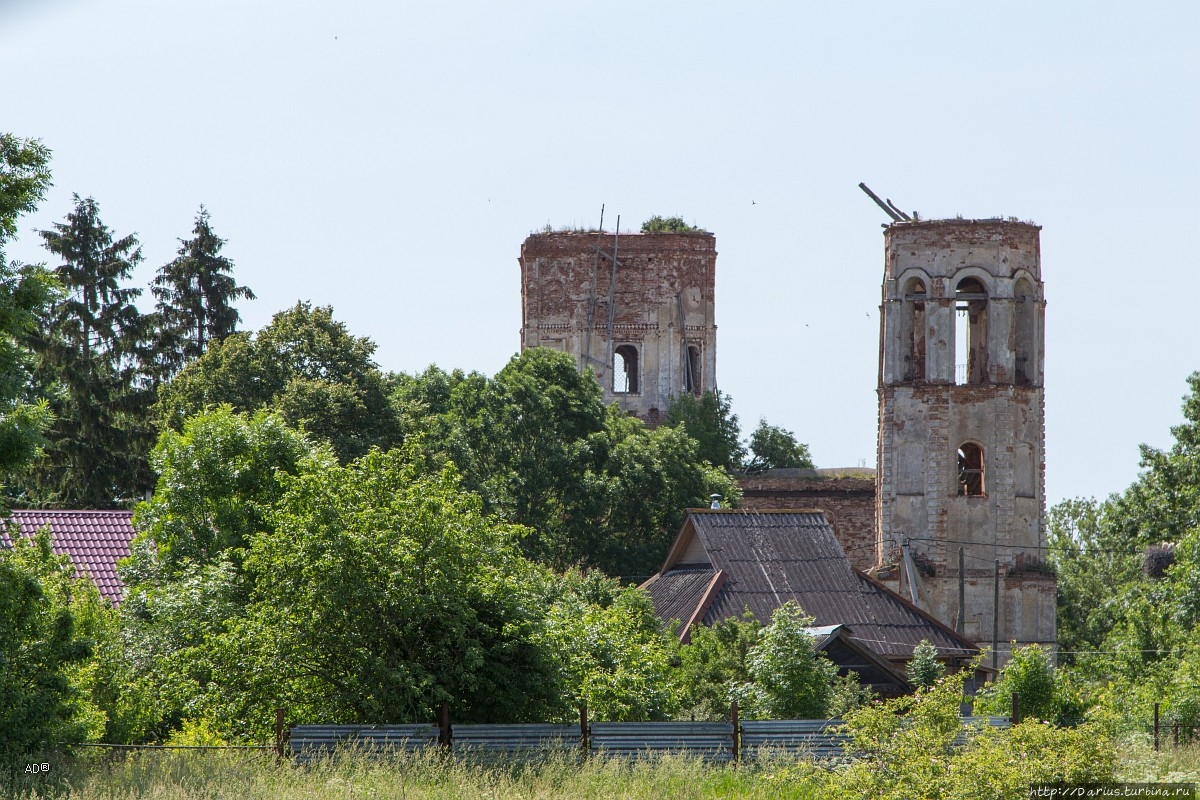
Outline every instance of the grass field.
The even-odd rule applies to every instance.
[[[842,783],[839,772],[796,761],[746,767],[707,767],[693,760],[671,758],[632,764],[621,761],[597,759],[580,764],[572,760],[548,761],[535,765],[484,768],[439,758],[436,754],[408,756],[388,762],[353,756],[303,769],[286,762],[277,767],[271,757],[260,752],[189,752],[144,752],[117,759],[93,759],[51,765],[50,775],[18,776],[17,796],[69,798],[81,800],[122,800],[142,797],[147,800],[330,800],[346,798],[393,798],[408,800],[668,800],[855,797],[854,789]],[[1167,749],[1156,754],[1146,738],[1122,743],[1118,778],[1130,782],[1200,782],[1200,748]],[[966,791],[963,796],[993,796]]]

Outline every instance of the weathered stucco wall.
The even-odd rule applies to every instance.
[[[655,423],[665,414],[672,397],[690,389],[698,392],[715,386],[716,332],[714,308],[716,237],[708,233],[615,234],[610,233],[556,232],[530,235],[521,247],[522,348],[540,346],[563,350],[594,371],[603,388],[605,403],[619,402],[623,409]],[[637,354],[636,389],[614,392],[614,359],[621,347],[632,347]],[[624,375],[618,375],[618,389],[623,388]]]

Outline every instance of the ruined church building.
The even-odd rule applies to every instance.
[[[878,389],[878,450],[874,481],[791,470],[742,479],[745,507],[824,510],[852,563],[985,648],[997,642],[997,664],[1006,661],[1010,643],[1055,645],[1055,577],[1045,566],[1044,300],[1038,226],[1016,220],[902,220],[886,227]],[[522,347],[544,346],[566,352],[598,377],[606,400],[652,424],[662,421],[673,397],[716,388],[715,237],[707,232],[634,234],[558,232],[529,235],[521,249]]]

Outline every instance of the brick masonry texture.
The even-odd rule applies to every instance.
[[[712,233],[620,234],[587,232],[557,232],[530,235],[521,247],[522,348],[545,346],[571,354],[582,368],[592,368],[603,388],[605,403],[618,402],[624,410],[655,424],[665,415],[672,398],[690,389],[697,392],[716,386],[716,330],[714,310],[716,247]],[[614,355],[620,347],[637,353],[632,386],[625,387],[619,374],[614,382]]]

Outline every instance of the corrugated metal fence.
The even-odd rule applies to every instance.
[[[294,725],[290,730],[290,750],[302,764],[345,747],[378,754],[400,751],[415,751],[441,745],[461,758],[483,760],[536,757],[556,753],[641,759],[670,754],[696,757],[710,764],[757,760],[769,754],[808,755],[822,760],[847,755],[848,736],[840,732],[841,720],[769,720],[729,722],[591,722],[581,715],[581,725],[527,724],[450,726],[445,717],[442,725]],[[964,726],[1008,727],[1009,720],[1003,717],[964,717]]]

